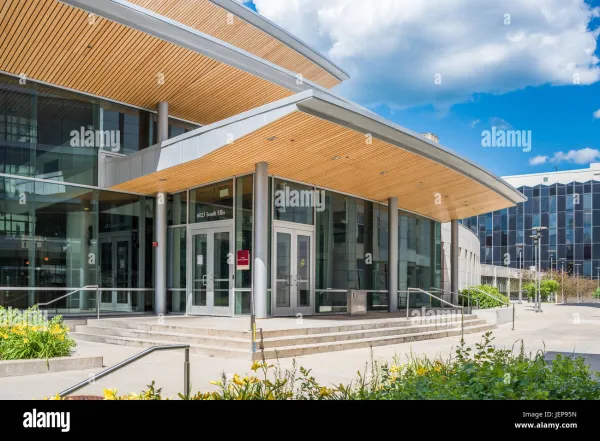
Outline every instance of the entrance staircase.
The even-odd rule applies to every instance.
[[[301,356],[305,355],[411,342],[461,335],[461,318],[455,316],[441,317],[431,320],[416,321],[404,318],[393,318],[365,319],[358,323],[351,320],[339,320],[340,324],[335,326],[327,325],[319,326],[318,320],[311,320],[311,327],[299,326],[290,329],[268,330],[263,331],[264,358],[269,359]],[[186,326],[184,320],[179,324],[161,324],[145,322],[134,319],[119,319],[88,319],[86,325],[77,325],[71,334],[74,339],[79,340],[145,348],[158,345],[177,344],[185,343],[190,345],[190,352],[213,357],[250,359],[251,349],[251,331],[242,331]],[[485,319],[480,319],[474,314],[464,314],[464,334],[480,333],[496,328],[496,324],[488,324]],[[254,359],[262,359],[260,333],[257,332],[257,350],[254,354]]]

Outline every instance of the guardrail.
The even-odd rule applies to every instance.
[[[406,318],[409,318],[410,293],[417,292],[425,294],[429,296],[433,299],[434,298],[440,301],[440,302],[461,310],[461,338],[465,337],[464,336],[464,307],[459,305],[455,305],[449,302],[448,302],[441,298],[434,295],[429,292],[419,288],[408,288],[408,291],[397,291],[400,292],[407,292],[406,313]]]
[[[59,393],[59,397],[63,398],[102,378],[107,376],[140,359],[156,351],[166,350],[185,349],[184,362],[184,386],[185,396],[188,398],[191,392],[190,375],[190,370],[189,353],[190,345],[183,344],[180,345],[153,346],[140,353],[133,356],[77,384]]]

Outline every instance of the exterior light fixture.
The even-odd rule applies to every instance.
[[[273,141],[278,138],[275,136],[273,136],[266,139],[269,141]]]
[[[336,155],[337,156],[333,156],[332,159],[333,160],[335,161],[336,160],[340,159],[340,156]]]
[[[383,172],[378,173],[383,176],[388,174],[388,172],[386,171],[381,171]]]

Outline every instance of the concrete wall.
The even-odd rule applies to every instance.
[[[481,276],[480,253],[480,245],[479,240],[475,234],[470,230],[459,224],[459,291],[467,287],[480,284]],[[443,223],[441,227],[442,253],[442,288],[446,291],[450,291],[450,254],[451,234],[450,223]]]

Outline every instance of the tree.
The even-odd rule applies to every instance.
[[[559,287],[559,283],[552,279],[544,279],[540,281],[540,292],[541,302],[547,302],[551,294],[557,292]],[[526,294],[529,300],[535,300],[537,293],[537,287],[535,282],[527,284],[523,286],[523,290]]]
[[[598,289],[597,287],[593,294],[593,298],[598,299],[600,299],[600,286]]]

